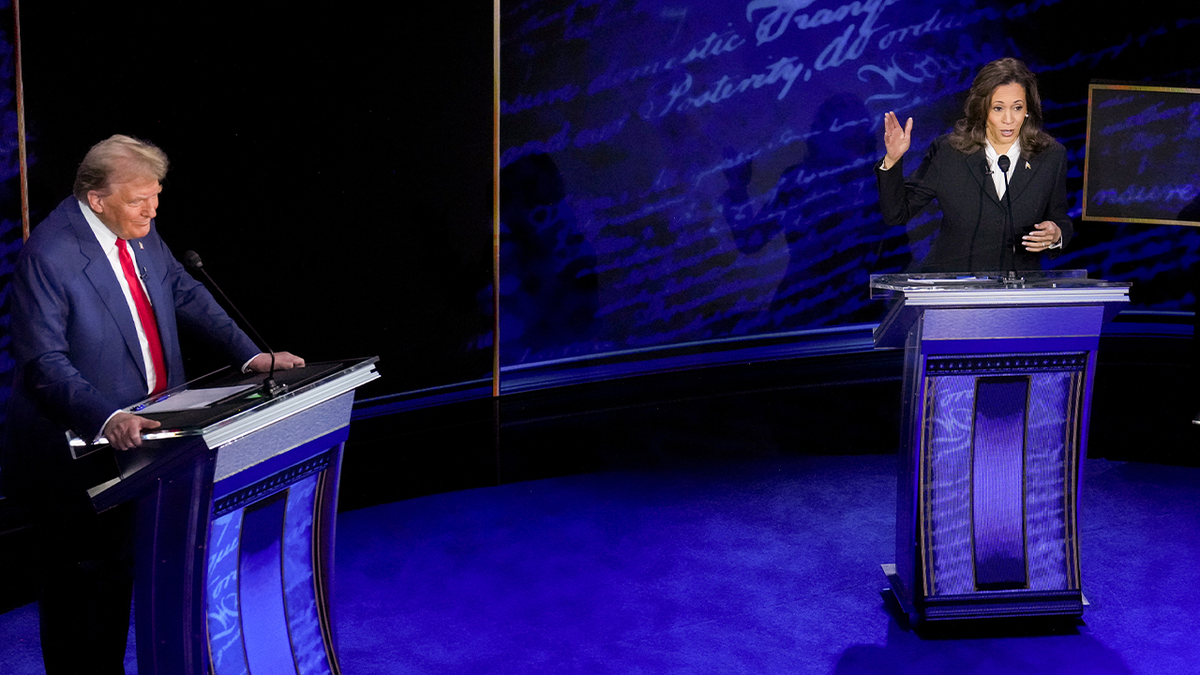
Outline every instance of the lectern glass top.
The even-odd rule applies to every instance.
[[[1023,289],[1045,289],[1068,288],[1092,289],[1109,288],[1129,288],[1129,282],[1115,282],[1099,279],[1088,279],[1086,270],[1045,270],[1013,273],[998,272],[964,273],[939,273],[889,274],[871,275],[870,282],[872,298],[885,298],[914,293],[970,291],[1011,291]]]
[[[242,373],[226,368],[198,378],[155,397],[131,406],[126,410],[160,422],[163,427],[143,435],[144,440],[152,441],[208,433],[216,427],[236,425],[245,416],[261,414],[265,409],[282,407],[331,381],[362,371],[370,371],[370,380],[377,376],[373,371],[377,357],[340,361],[312,363],[300,368],[275,371],[274,381],[282,393],[268,394],[264,383],[268,375],[261,373]],[[199,404],[164,410],[158,406],[191,393],[212,392],[222,392],[220,397],[203,399]],[[99,444],[89,444],[68,431],[68,440],[76,457],[81,457],[106,444],[106,439],[100,439]]]

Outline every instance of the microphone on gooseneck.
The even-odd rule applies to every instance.
[[[1005,234],[1008,240],[1010,249],[1010,276],[1015,276],[1015,254],[1017,250],[1017,245],[1015,235],[1011,203],[1007,173],[1011,165],[1011,161],[1008,155],[1000,155],[997,160],[997,164],[1003,175],[1005,188],[1004,200],[1006,209]]]
[[[1011,165],[1011,161],[1008,155],[1000,155],[997,160],[997,164],[999,168],[1003,173],[1005,179],[1006,193],[1007,196],[1007,173]]]
[[[983,183],[979,183],[979,213],[976,217],[976,228],[972,229],[971,234],[971,245],[967,250],[967,270],[973,275],[977,271],[974,267],[974,241],[979,233],[979,226],[983,221],[983,201],[986,190]],[[988,157],[983,156],[983,175],[991,175],[991,162],[988,161]]]
[[[218,293],[225,303],[235,314],[242,324],[251,332],[270,358],[270,367],[267,377],[263,382],[264,389],[269,395],[275,396],[287,389],[286,385],[280,385],[274,380],[275,366],[275,356],[273,351],[259,333],[215,282],[204,267],[200,257],[196,252],[189,250],[184,253],[184,263],[189,269],[200,272],[211,287]]]
[[[980,182],[979,209],[974,230],[972,232],[968,253],[968,271],[972,273],[976,273],[974,262],[976,238],[982,222],[983,214],[982,207],[986,192],[985,183]],[[989,177],[992,173],[991,164],[985,155],[982,159],[982,174]]]

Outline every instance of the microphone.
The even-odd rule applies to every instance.
[[[1008,155],[1000,155],[997,160],[997,164],[1003,175],[1005,188],[1004,200],[1006,208],[1005,235],[1009,242],[1010,246],[1010,277],[1015,277],[1015,254],[1017,249],[1017,245],[1013,229],[1014,227],[1009,187],[1007,173],[1011,165],[1011,161]]]
[[[215,282],[204,267],[200,257],[196,252],[189,250],[184,253],[184,263],[189,269],[200,272],[204,277],[209,285],[219,294],[226,304],[235,314],[242,324],[248,329],[270,357],[270,368],[266,379],[263,384],[264,390],[273,397],[287,390],[287,384],[277,384],[274,378],[275,368],[275,356],[273,351],[259,333]]]
[[[985,198],[986,192],[985,183],[981,182],[979,196],[981,207],[978,213],[976,224],[971,236],[968,258],[968,262],[969,272],[973,273],[976,271],[974,263],[975,249],[976,238],[982,222],[982,203]],[[985,176],[992,176],[992,170],[991,165],[986,155],[982,159],[982,174]]]

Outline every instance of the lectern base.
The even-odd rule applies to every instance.
[[[1080,591],[1030,591],[1022,590],[982,591],[974,593],[927,597],[923,598],[920,607],[906,594],[895,564],[881,564],[890,586],[885,590],[907,617],[911,626],[916,626],[926,622],[975,619],[1001,619],[1043,617],[1059,617],[1080,618],[1089,603]]]
[[[888,582],[888,587],[881,592],[885,597],[885,602],[889,599],[894,602],[896,606],[907,618],[910,627],[918,624],[920,619],[915,607],[903,590],[903,586],[898,575],[895,563],[888,563],[880,565]]]

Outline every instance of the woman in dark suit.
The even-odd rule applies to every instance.
[[[1042,254],[1053,254],[1067,244],[1073,231],[1066,207],[1066,149],[1043,130],[1042,109],[1035,76],[1021,61],[1007,57],[985,65],[975,78],[964,107],[966,116],[955,124],[954,131],[935,140],[918,168],[906,181],[903,177],[903,157],[910,147],[913,118],[902,126],[893,111],[884,115],[886,158],[875,168],[883,217],[888,225],[903,225],[936,198],[944,215],[934,244],[921,269],[928,272],[963,272],[1029,270],[1040,269]]]

